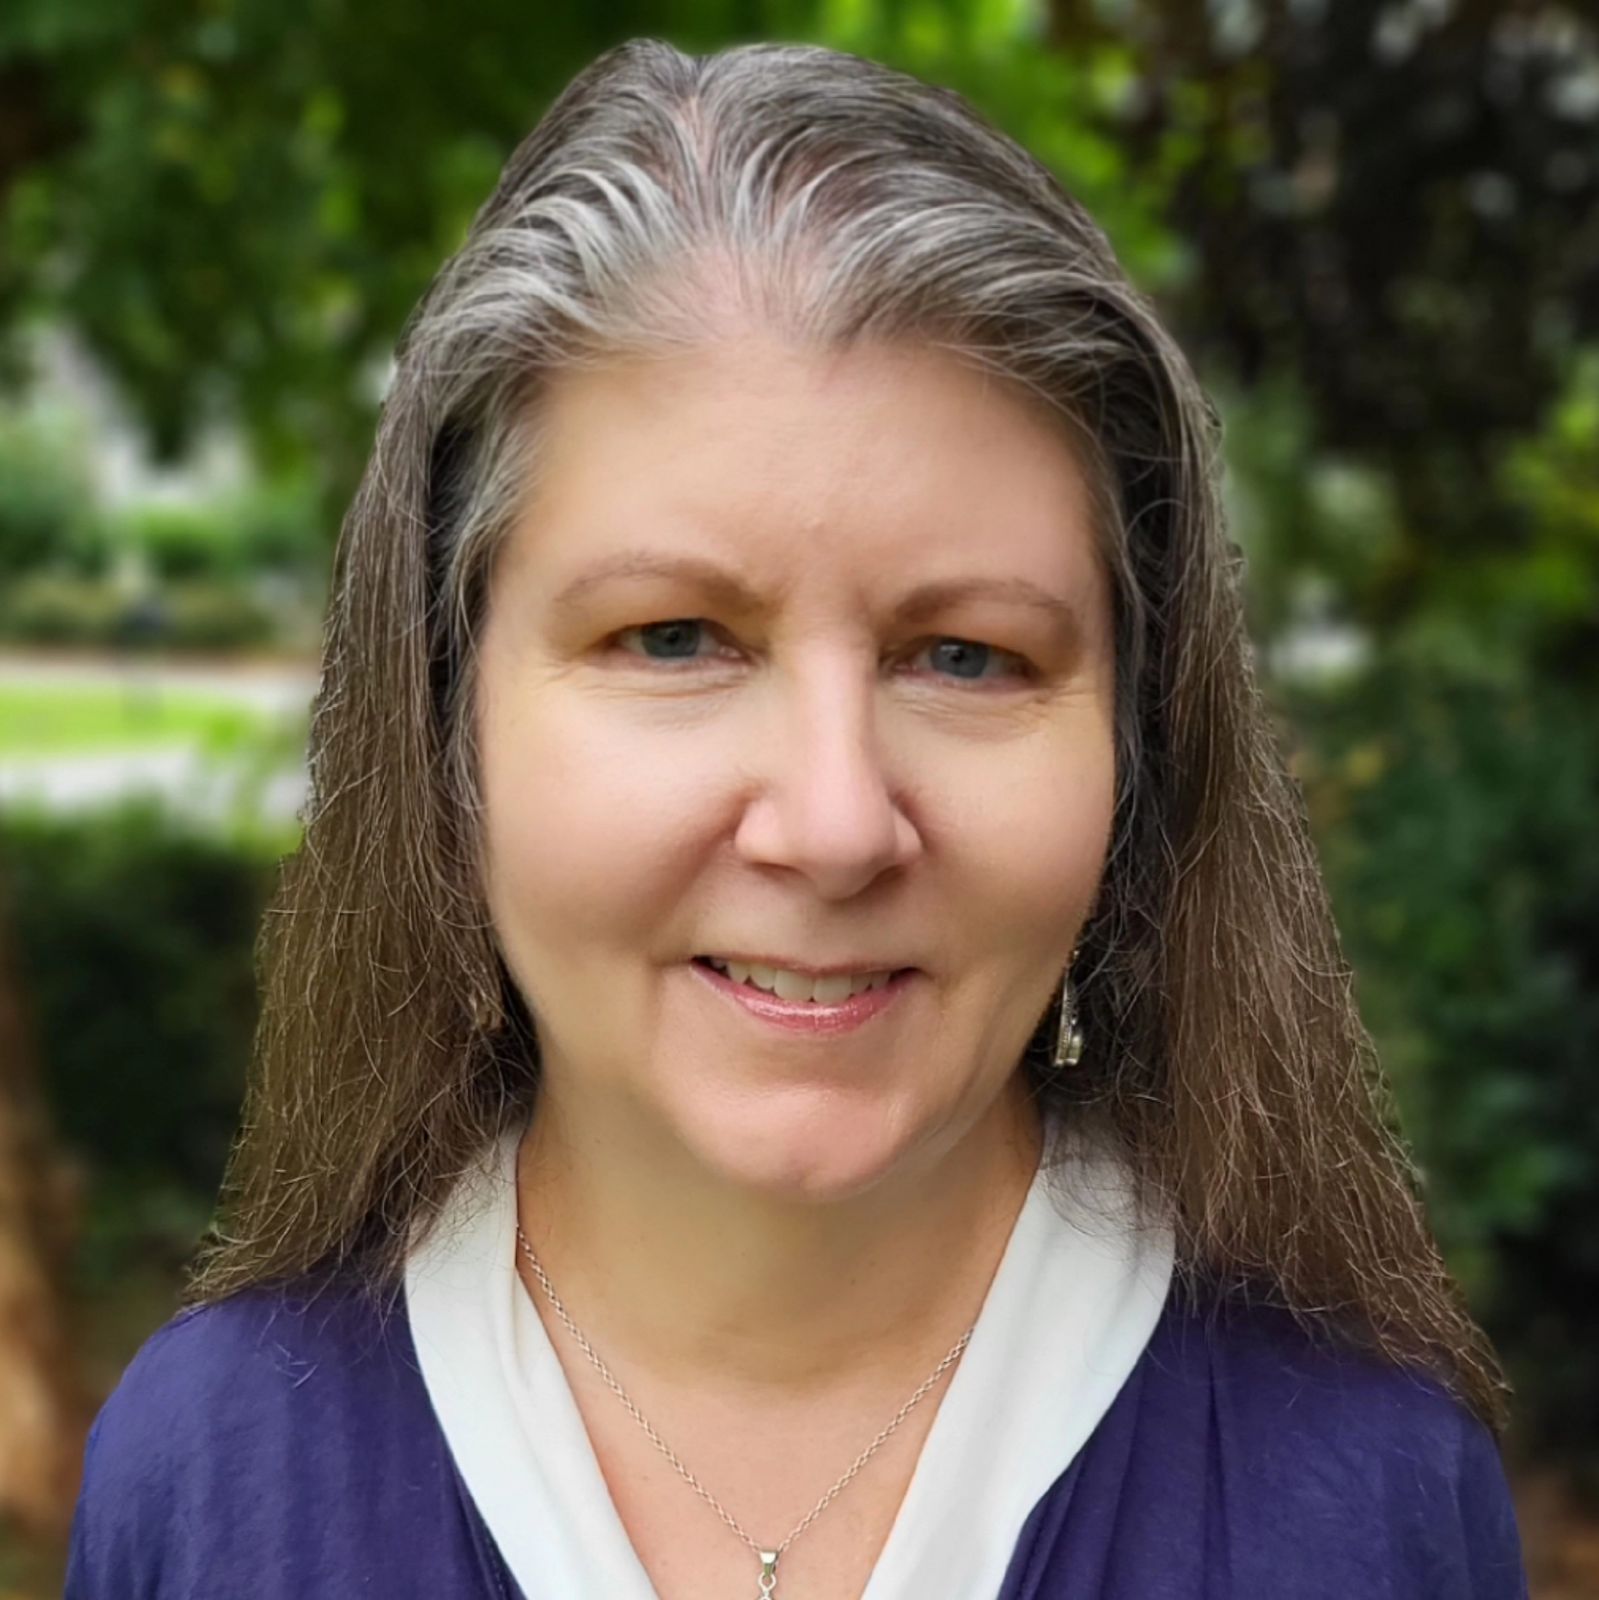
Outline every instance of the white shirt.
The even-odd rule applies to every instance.
[[[1071,1159],[1093,1201],[1058,1192],[1041,1165],[1017,1218],[968,1344],[944,1392],[899,1511],[861,1600],[902,1600],[934,1594],[954,1600],[994,1600],[1028,1514],[1078,1453],[1128,1377],[1153,1332],[1173,1274],[1174,1236],[1168,1225],[1138,1233],[1131,1225],[1125,1172],[1102,1154]],[[613,1503],[559,1359],[516,1267],[515,1160],[521,1129],[514,1129],[457,1183],[434,1230],[408,1260],[405,1285],[410,1322],[423,1379],[453,1459],[510,1572],[529,1600],[658,1600]],[[710,1512],[684,1483],[684,1513]]]

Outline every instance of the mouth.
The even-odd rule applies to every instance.
[[[814,978],[777,969],[758,969],[753,973],[741,972],[741,964],[727,963],[727,971],[714,957],[700,956],[686,964],[713,992],[759,1022],[813,1037],[833,1036],[855,1029],[894,1007],[919,974],[919,968],[904,967],[857,975],[837,974]],[[787,992],[752,981],[757,977],[779,983]]]
[[[789,968],[773,963],[702,954],[693,957],[693,964],[713,972],[733,983],[792,1004],[838,1004],[862,994],[876,991],[918,969],[907,966],[851,969],[811,970]]]

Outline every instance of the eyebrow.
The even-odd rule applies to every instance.
[[[598,562],[565,585],[550,601],[555,610],[567,610],[578,604],[584,595],[605,582],[629,577],[654,577],[684,580],[695,583],[727,608],[751,613],[761,608],[761,598],[742,579],[711,560],[693,555],[662,555],[647,551],[621,551]],[[916,623],[961,600],[977,598],[1024,606],[1044,614],[1055,626],[1074,637],[1084,628],[1079,610],[1066,599],[1023,577],[973,577],[925,581],[904,594],[895,609],[896,621]]]

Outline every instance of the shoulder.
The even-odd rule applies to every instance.
[[[1518,1529],[1497,1440],[1489,1427],[1438,1379],[1356,1347],[1322,1324],[1305,1325],[1284,1309],[1262,1304],[1179,1304],[1173,1299],[1149,1348],[1152,1380],[1175,1410],[1190,1417],[1231,1494],[1248,1499],[1259,1544],[1281,1548],[1279,1560],[1326,1561],[1357,1583],[1383,1583],[1369,1592],[1421,1596],[1472,1595],[1478,1600],[1515,1600],[1526,1593]]]
[[[207,1564],[206,1540],[228,1531],[232,1559],[248,1559],[252,1532],[268,1544],[291,1504],[346,1490],[353,1456],[399,1435],[425,1439],[425,1406],[403,1313],[392,1297],[376,1298],[351,1283],[295,1284],[244,1291],[226,1300],[180,1311],[143,1343],[93,1422],[86,1447],[83,1482],[72,1527],[68,1598],[201,1592],[175,1580],[177,1571]]]
[[[1299,1318],[1278,1305],[1257,1301],[1184,1298],[1173,1292],[1151,1343],[1151,1360],[1177,1382],[1203,1382],[1213,1390],[1216,1404],[1242,1420],[1289,1432],[1312,1427],[1324,1435],[1414,1437],[1417,1429],[1436,1447],[1444,1447],[1457,1430],[1463,1410],[1436,1378],[1398,1365],[1341,1337],[1330,1323]]]
[[[405,1322],[392,1295],[376,1299],[352,1282],[296,1283],[247,1290],[227,1299],[179,1311],[142,1344],[98,1415],[91,1436],[96,1457],[109,1466],[129,1448],[175,1460],[237,1442],[237,1429],[263,1433],[309,1405],[345,1404],[365,1392],[395,1385],[412,1359]]]
[[[1218,1405],[1227,1408],[1237,1421],[1257,1427],[1263,1440],[1274,1435],[1289,1439],[1312,1433],[1325,1448],[1396,1454],[1452,1470],[1473,1438],[1493,1436],[1438,1377],[1394,1362],[1339,1335],[1330,1323],[1302,1321],[1280,1306],[1255,1304],[1214,1307],[1205,1312],[1204,1336]],[[1195,1336],[1191,1322],[1185,1336]]]

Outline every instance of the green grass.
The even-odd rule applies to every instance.
[[[248,742],[278,726],[279,719],[220,697],[194,691],[131,684],[114,686],[36,685],[13,683],[0,685],[0,758],[86,754],[124,749],[200,744],[208,748],[229,749]]]

